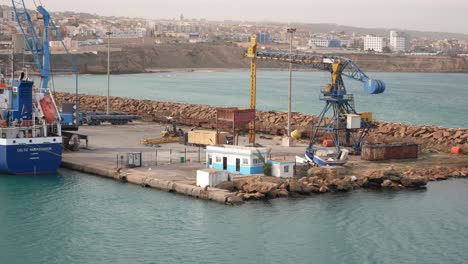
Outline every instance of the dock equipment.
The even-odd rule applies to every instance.
[[[230,107],[232,108],[216,108],[216,129],[219,133],[222,123],[228,123],[232,130],[232,145],[238,145],[238,137],[241,129],[245,129],[245,125],[249,125],[249,133],[251,130],[250,124],[255,121],[255,109],[246,109],[236,108]],[[224,143],[224,139],[222,142]],[[255,137],[252,138],[255,139]]]
[[[53,73],[71,73],[75,75],[75,97],[74,102],[65,103],[60,113],[62,125],[62,130],[77,130],[79,125],[78,118],[78,68],[66,46],[63,41],[61,34],[47,10],[41,4],[37,5],[36,1],[33,1],[36,8],[37,15],[32,15],[30,10],[27,8],[24,0],[11,0],[18,26],[25,40],[26,49],[31,52],[33,57],[41,79],[39,89],[49,89],[49,82]],[[71,67],[68,69],[52,69],[50,61],[51,52],[50,45],[51,36],[55,36],[56,40],[60,41],[61,45],[65,52],[68,63]],[[40,31],[42,32],[42,41],[37,31],[35,25],[32,19],[34,16],[43,21]]]
[[[182,137],[184,136],[184,132],[181,128],[177,129],[177,124],[175,119],[171,118],[172,127],[171,128],[167,127],[166,128],[165,130],[161,131],[161,136],[165,138],[170,137]]]
[[[141,119],[141,116],[137,115],[125,114],[127,113],[112,112],[108,114],[104,112],[80,112],[79,119],[80,124],[86,124],[92,126],[100,125],[106,122],[110,123],[113,125],[124,125],[137,120]]]
[[[80,125],[84,123],[91,125],[98,125],[104,122],[108,122],[112,124],[124,124],[140,118],[134,115],[117,114],[108,114],[106,115],[98,113],[92,114],[84,113],[80,113],[79,108],[78,85],[78,74],[79,70],[66,46],[63,41],[60,30],[55,24],[48,11],[42,5],[41,1],[32,0],[36,8],[35,13],[27,8],[24,0],[11,0],[18,26],[25,40],[26,49],[32,53],[37,68],[41,79],[40,86],[36,88],[46,93],[50,93],[52,102],[54,99],[48,85],[51,78],[51,73],[73,73],[75,76],[75,97],[73,102],[61,102],[57,105],[61,105],[60,118],[60,131],[77,131]],[[71,69],[52,69],[50,61],[51,52],[50,49],[50,42],[52,37],[61,43],[61,46],[64,50]],[[77,151],[79,147],[80,140],[75,140],[84,136],[78,134],[72,138],[74,132],[68,133],[62,133],[63,142],[78,144],[74,146],[68,146],[64,144],[66,148]],[[36,25],[32,20],[36,17],[43,21],[42,26],[39,28],[42,33],[42,41],[36,29]]]
[[[75,75],[75,97],[73,102],[62,102],[62,111],[57,111],[60,116],[60,132],[67,130],[72,131],[77,131],[79,126],[78,77],[78,68],[62,39],[61,33],[48,12],[39,1],[40,6],[33,0],[37,14],[32,15],[32,11],[27,8],[24,0],[11,0],[18,26],[25,40],[26,49],[31,52],[33,57],[41,79],[38,90],[45,94],[49,94],[52,101],[55,103],[53,96],[53,91],[50,90],[49,83],[52,73],[71,73]],[[51,52],[49,44],[52,36],[55,36],[56,40],[60,41],[65,52],[68,62],[71,67],[70,69],[52,69],[50,61]],[[79,150],[80,139],[84,135],[79,135],[72,132],[67,133],[60,133],[64,143],[64,147],[70,150],[75,151]],[[42,41],[36,30],[35,24],[32,19],[34,16],[43,21],[42,26],[39,28],[42,33]]]
[[[326,85],[321,91],[320,100],[325,101],[325,106],[319,115],[318,120],[314,125],[313,131],[309,145],[306,151],[306,155],[313,156],[315,150],[312,145],[320,138],[320,134],[328,133],[333,141],[336,148],[336,152],[340,153],[340,138],[344,137],[347,144],[352,145],[356,154],[360,153],[363,140],[371,127],[371,123],[361,118],[355,109],[353,95],[347,93],[343,79],[343,76],[363,83],[363,89],[368,94],[379,94],[384,92],[386,87],[384,82],[382,81],[369,78],[353,61],[344,57],[329,55],[305,54],[286,53],[280,52],[257,51],[257,41],[255,36],[252,36],[249,48],[245,56],[251,59],[251,80],[250,84],[251,104],[251,108],[255,110],[256,94],[256,63],[257,59],[290,63],[302,65],[313,69],[330,72],[331,76],[331,83]],[[255,132],[255,125],[252,121],[249,132],[250,143],[254,140]],[[331,116],[327,117],[327,112],[331,112]]]

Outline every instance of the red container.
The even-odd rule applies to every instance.
[[[463,153],[463,152],[462,148],[457,146],[451,148],[451,153],[453,154],[458,154],[456,155],[461,154]]]
[[[334,145],[334,144],[333,140],[329,139],[324,139],[322,145],[325,147],[333,147]]]

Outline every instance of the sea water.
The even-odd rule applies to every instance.
[[[122,183],[69,171],[63,170],[56,175],[30,177],[0,176],[0,263],[195,263],[380,263],[384,264],[405,263],[468,263],[468,178],[429,183],[426,191],[383,191],[361,190],[345,193],[314,195],[293,199],[280,198],[265,202],[251,202],[238,206],[230,206]]]

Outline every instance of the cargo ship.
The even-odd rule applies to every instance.
[[[6,81],[2,80],[0,86],[0,174],[26,175],[47,174],[56,172],[61,163],[62,151],[62,142],[60,116],[52,94],[49,89],[38,88],[34,88],[34,82],[21,78],[18,80],[13,80],[10,85],[6,85]]]

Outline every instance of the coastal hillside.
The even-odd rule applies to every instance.
[[[111,73],[139,73],[171,69],[182,69],[186,70],[207,68],[228,69],[244,68],[249,69],[249,59],[242,57],[246,50],[233,44],[164,44],[155,46],[148,45],[139,47],[134,46],[124,47],[118,51],[113,51],[111,55]],[[417,72],[468,73],[468,58],[443,56],[407,56],[364,54],[343,54],[355,61],[359,67],[367,71],[402,72]],[[105,49],[100,49],[103,51],[77,54],[73,55],[81,73],[99,74],[107,72],[107,53]],[[53,55],[52,61],[53,68],[69,68],[64,55]],[[259,61],[258,68],[287,68],[286,64],[264,61]],[[19,68],[23,59],[23,55],[16,55]],[[7,55],[0,55],[0,60],[7,61]],[[24,60],[32,63],[31,57],[25,56]]]

